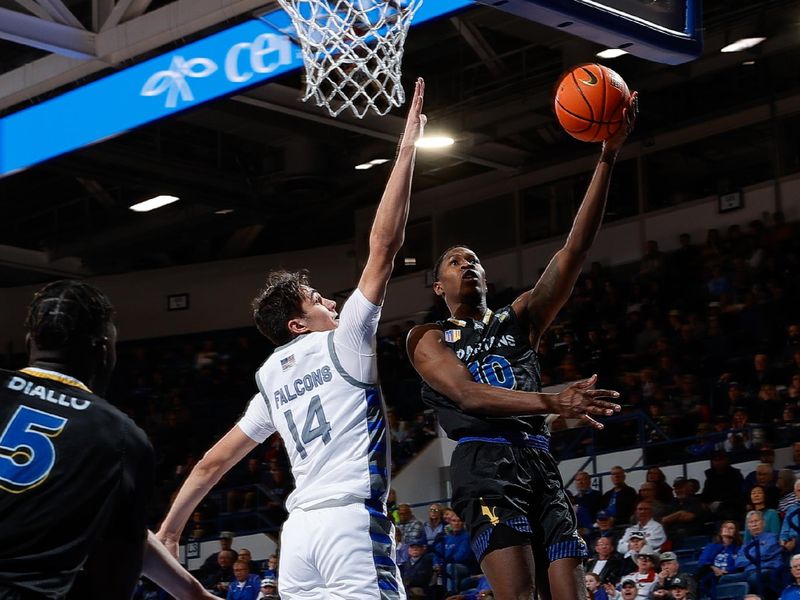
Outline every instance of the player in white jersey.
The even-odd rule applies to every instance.
[[[259,389],[239,422],[203,456],[184,483],[157,535],[176,555],[179,536],[194,508],[220,478],[260,443],[276,431],[284,438],[297,487],[287,500],[288,517],[281,535],[281,569],[278,584],[282,600],[310,599],[373,600],[405,599],[405,594],[394,558],[394,528],[387,516],[385,503],[389,487],[389,448],[384,407],[377,384],[375,337],[385,292],[396,254],[403,242],[408,211],[416,142],[422,134],[427,119],[422,113],[424,81],[418,80],[395,164],[378,207],[370,235],[369,256],[356,290],[345,304],[337,321],[336,304],[310,287],[304,273],[273,272],[253,305],[257,328],[279,346],[255,376]]]

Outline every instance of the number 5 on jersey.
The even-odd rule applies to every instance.
[[[21,493],[43,482],[51,471],[55,461],[55,448],[50,438],[57,437],[61,432],[69,419],[20,405],[0,436],[0,489],[15,493]]]
[[[315,395],[310,401],[304,425],[301,434],[299,435],[291,410],[284,411],[284,415],[296,446],[297,451],[303,460],[307,457],[307,453],[304,444],[307,445],[317,437],[322,437],[323,444],[328,444],[331,439],[330,433],[331,427],[325,416],[319,395]],[[316,420],[316,427],[314,424]]]

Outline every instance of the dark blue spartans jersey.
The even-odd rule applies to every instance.
[[[88,556],[99,541],[143,542],[146,531],[146,510],[153,484],[154,451],[144,433],[124,414],[76,380],[59,373],[31,368],[13,372],[0,369],[0,590],[17,590],[26,598],[63,598],[67,596]]]
[[[452,318],[437,323],[442,329],[445,342],[462,362],[466,364],[474,380],[480,383],[510,389],[535,392],[541,391],[540,367],[536,354],[530,346],[528,332],[521,327],[513,308],[509,305],[493,313],[488,309],[482,320],[463,320]],[[472,436],[487,436],[507,434],[550,435],[545,422],[546,415],[496,418],[464,413],[453,401],[439,393],[423,381],[422,396],[424,402],[438,411],[440,424],[450,438],[456,440]]]

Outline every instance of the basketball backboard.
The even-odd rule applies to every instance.
[[[666,64],[680,64],[698,57],[702,51],[702,0],[474,0],[479,4],[494,7],[567,32],[612,48],[619,48],[639,57]]]

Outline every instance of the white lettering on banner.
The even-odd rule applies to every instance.
[[[225,68],[225,74],[229,81],[238,83],[245,82],[252,78],[253,73],[270,73],[280,66],[291,62],[291,45],[288,37],[268,33],[257,36],[252,43],[240,43],[233,46],[226,55]],[[240,72],[238,68],[239,54],[243,51],[249,49],[249,54],[251,71]],[[269,57],[269,62],[265,62],[265,57]]]
[[[230,47],[226,53],[223,72],[227,80],[233,83],[243,83],[251,79],[255,73],[270,73],[282,65],[291,64],[291,44],[288,36],[266,33],[258,35],[252,42],[239,42]],[[149,77],[142,88],[140,95],[148,97],[158,96],[166,92],[165,107],[176,108],[178,101],[189,102],[194,101],[194,95],[186,78],[208,78],[219,70],[218,64],[209,58],[199,57],[186,60],[177,54],[172,59],[169,69],[160,71]],[[249,69],[242,69],[241,63],[245,58],[249,58]]]

